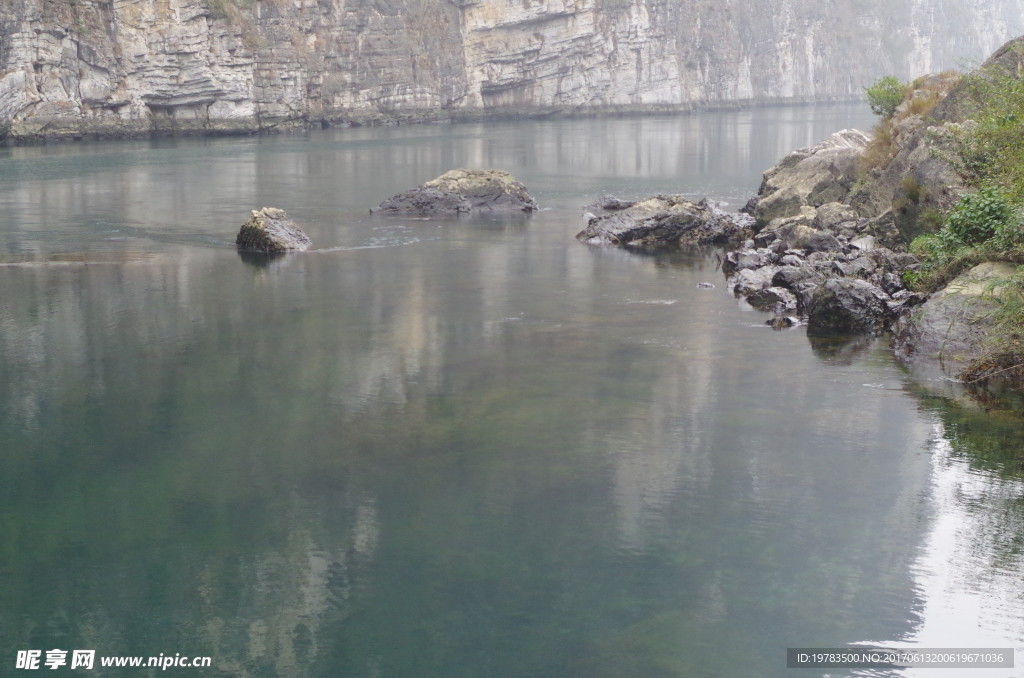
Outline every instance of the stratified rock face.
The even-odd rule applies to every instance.
[[[421,216],[450,216],[473,211],[484,212],[517,211],[530,212],[537,210],[537,204],[527,191],[525,186],[514,178],[510,173],[498,170],[476,170],[456,169],[447,173],[414,189],[396,195],[384,201],[375,209],[370,211],[394,215]]]
[[[965,363],[983,354],[983,346],[993,324],[992,314],[998,307],[997,298],[1000,280],[1015,275],[1016,267],[1008,263],[988,262],[974,267],[959,276],[945,288],[935,293],[922,305],[895,325],[893,346],[898,355],[908,358],[920,358],[941,359],[948,366]]]
[[[726,213],[713,202],[706,199],[696,203],[680,196],[664,196],[660,195],[639,201],[630,207],[604,216],[590,217],[587,227],[576,236],[580,240],[596,244],[614,244],[643,248],[735,242],[749,235],[754,224],[750,215]]]
[[[275,253],[290,251],[304,251],[313,243],[290,219],[284,210],[265,207],[260,210],[253,210],[250,218],[241,228],[236,239],[236,244],[241,250]]]
[[[1024,11],[1024,0],[901,0],[863,0],[853,12],[846,3],[793,0],[772,4],[757,0],[323,0],[317,2],[273,0],[77,0],[9,0],[0,4],[0,126],[16,137],[243,131],[385,119],[456,118],[558,111],[615,110],[648,111],[679,110],[744,101],[825,100],[860,96],[862,86],[889,72],[905,79],[982,58],[1011,37]]]
[[[774,219],[789,217],[800,214],[802,207],[818,207],[827,203],[842,202],[856,182],[857,163],[870,141],[870,136],[858,130],[847,129],[834,134],[815,146],[793,151],[765,173],[753,213],[759,225],[765,225]]]

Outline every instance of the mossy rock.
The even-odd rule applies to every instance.
[[[260,210],[252,210],[250,219],[243,224],[236,238],[236,244],[240,250],[274,253],[293,251],[304,251],[312,245],[311,239],[293,223],[284,210],[271,207],[265,207]]]
[[[425,216],[452,216],[469,212],[532,212],[538,209],[536,201],[529,195],[525,186],[509,173],[501,170],[478,170],[456,169],[418,187],[391,197],[370,211],[394,215]]]

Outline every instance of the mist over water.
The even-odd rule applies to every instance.
[[[934,646],[1024,646],[1020,561],[1024,537],[1018,417],[1005,410],[991,416],[913,385],[880,341],[811,345],[801,329],[775,333],[731,298],[712,252],[640,254],[578,243],[584,205],[600,194],[709,196],[737,207],[756,192],[761,173],[784,154],[846,127],[868,128],[872,116],[861,106],[817,106],[665,117],[545,121],[337,130],[271,138],[110,143],[13,148],[0,151],[0,628],[0,675],[13,675],[19,649],[96,649],[98,655],[210,655],[216,670],[178,669],[179,675],[460,677],[785,676],[785,647],[834,647],[864,640]],[[368,207],[455,167],[505,168],[526,184],[543,209],[535,215],[426,221],[371,217]],[[230,243],[251,208],[283,207],[314,240],[314,250],[274,259],[239,255]]]

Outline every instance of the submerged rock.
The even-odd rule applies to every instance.
[[[619,211],[633,206],[638,201],[630,200],[623,200],[613,196],[601,196],[592,203],[583,207],[583,209],[592,211],[596,210],[613,211]]]
[[[632,206],[612,214],[591,218],[586,228],[577,235],[578,239],[589,242],[621,245],[635,247],[657,247],[735,242],[740,242],[749,235],[755,221],[748,215],[724,212],[715,202],[704,199],[699,202],[693,202],[681,196],[660,195],[639,201]]]
[[[507,172],[498,170],[477,170],[455,169],[414,189],[396,195],[384,201],[376,208],[370,211],[398,215],[421,216],[452,216],[473,211],[514,211],[531,212],[538,209],[536,202],[528,193],[526,187]]]
[[[292,222],[284,210],[271,207],[265,207],[260,210],[252,210],[250,219],[243,224],[236,238],[236,244],[239,249],[253,251],[271,253],[291,251],[304,251],[313,243],[308,236]]]
[[[771,326],[773,329],[778,330],[794,327],[798,324],[798,320],[789,316],[777,316],[766,321],[765,324]]]

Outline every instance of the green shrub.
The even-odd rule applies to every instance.
[[[994,237],[1001,227],[1010,225],[1015,219],[1015,211],[1006,196],[1000,189],[990,186],[984,186],[975,193],[963,196],[947,215],[946,228],[951,236],[963,244],[972,245],[980,244]]]
[[[946,216],[944,226],[936,232],[919,236],[910,244],[910,251],[922,262],[919,271],[903,276],[907,284],[913,289],[924,292],[934,291],[971,266],[990,260],[1024,262],[1024,222],[1019,211],[1001,188],[990,186],[984,186],[975,193],[963,196]]]
[[[942,213],[933,207],[926,207],[918,214],[918,222],[925,232],[933,233],[939,230],[944,225],[944,217]]]
[[[1024,80],[1016,73],[998,69],[987,69],[964,78],[960,105],[963,117],[968,118],[962,123],[949,125],[939,133],[950,142],[952,153],[946,158],[970,185],[997,184],[1003,187],[1014,202],[1024,202]]]
[[[895,114],[896,109],[904,99],[907,87],[896,78],[892,76],[886,76],[881,78],[869,87],[864,88],[867,100],[873,113],[885,119],[890,118]]]

